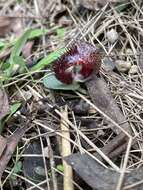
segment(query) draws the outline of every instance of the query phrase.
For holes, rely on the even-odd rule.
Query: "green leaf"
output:
[[[10,106],[10,115],[12,115],[20,108],[21,104],[22,103],[14,103],[14,104]]]
[[[17,174],[18,173],[21,171],[22,167],[22,162],[20,161],[18,161],[15,165],[13,169],[13,173]]]
[[[118,3],[116,7],[115,8],[116,11],[120,13],[121,12],[125,10],[129,5],[129,3],[122,3],[124,4]]]
[[[68,85],[61,82],[56,78],[54,74],[50,74],[46,76],[45,76],[43,80],[43,82],[44,86],[50,89],[59,90],[75,90],[79,89],[80,85],[77,83],[70,84]]]
[[[11,116],[15,113],[16,113],[16,111],[20,108],[21,104],[22,103],[14,103],[14,104],[10,106],[10,110],[9,114],[5,120],[5,122],[7,122]]]
[[[32,29],[30,34],[28,38],[28,39],[32,40],[31,39],[39,37],[46,34],[48,31],[48,29]]]
[[[0,62],[0,69],[3,71],[9,68],[10,64],[7,62]]]
[[[5,75],[5,77],[9,77],[14,75],[15,74],[20,71],[21,73],[26,67],[26,65],[24,60],[20,55],[24,46],[28,39],[31,33],[32,29],[28,29],[28,30],[24,32],[22,36],[18,38],[13,47],[10,58],[9,63],[10,61],[10,66],[4,71]]]
[[[9,69],[8,67],[5,71],[5,76],[8,77],[12,76],[18,72],[23,72],[26,67],[24,59],[20,56],[21,53],[24,46],[29,39],[34,39],[32,38],[38,37],[47,33],[49,31],[46,29],[27,29],[29,30],[25,31],[21,37],[17,39],[13,47],[10,58],[10,64]],[[36,69],[41,66],[43,69],[42,65],[43,67],[43,61],[45,65],[47,62],[45,64],[45,62],[47,59],[44,60],[42,60],[38,66],[35,66]],[[52,58],[51,57],[50,55],[48,60]]]
[[[23,35],[16,41],[11,53],[10,60],[10,64],[14,64],[14,60],[13,60],[15,56],[19,56],[25,44],[26,43],[31,32],[31,29],[27,29],[29,30],[25,31]]]
[[[25,69],[26,67],[26,65],[24,60],[21,56],[17,56],[17,55],[13,57],[13,64],[9,64],[11,65],[6,69],[4,70],[5,76],[9,77],[12,76],[18,72],[22,73]]]
[[[22,103],[15,103],[12,105],[10,105],[10,110],[8,114],[8,116],[5,116],[7,117],[1,120],[0,121],[0,133],[1,133],[5,124],[17,110],[20,108],[21,104]]]
[[[57,36],[61,39],[63,39],[65,35],[66,29],[64,28],[58,28],[57,31]]]
[[[60,170],[58,171],[64,172],[64,169],[63,165],[60,164],[56,166],[57,170]]]
[[[0,49],[2,49],[5,45],[6,44],[2,41],[0,41]]]
[[[22,170],[22,162],[20,161],[18,161],[14,166],[12,173],[17,174],[21,172]],[[10,178],[13,180],[16,180],[17,178],[17,176],[16,176],[12,174],[11,174]]]
[[[35,71],[43,69],[44,67],[50,64],[54,61],[61,57],[62,54],[68,50],[65,48],[61,48],[63,49],[60,49],[56,51],[51,53],[47,56],[45,57],[34,65],[30,70],[31,71]]]
[[[10,106],[10,111],[8,116],[5,121],[5,122],[8,121],[9,118],[15,113],[16,113],[16,111],[20,108],[21,104],[22,103],[14,103],[14,104]]]

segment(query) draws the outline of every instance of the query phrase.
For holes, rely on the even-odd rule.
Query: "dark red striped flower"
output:
[[[84,81],[91,75],[94,70],[96,75],[97,73],[98,75],[101,63],[101,60],[99,51],[92,45],[87,42],[83,41],[78,41],[80,42],[75,43],[69,48],[68,48],[67,52],[63,54],[60,58],[53,63],[53,68],[57,79],[64,83],[69,84],[73,83],[75,81],[83,82]]]

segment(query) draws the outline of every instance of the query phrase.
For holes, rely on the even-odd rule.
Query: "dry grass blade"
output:
[[[70,155],[71,153],[71,145],[69,141],[66,139],[69,138],[70,140],[70,136],[69,127],[63,118],[67,119],[68,119],[68,112],[67,107],[66,105],[64,110],[61,110],[61,113],[63,117],[62,119],[61,117],[61,129],[63,137],[62,138],[62,157],[65,157]],[[74,189],[72,181],[73,177],[73,174],[71,166],[69,166],[63,159],[64,175],[64,190],[72,190]]]
[[[136,182],[131,185],[128,185],[123,188],[123,190],[129,190],[133,188],[135,188],[142,184],[143,184],[143,180],[139,180],[141,181]]]
[[[33,123],[44,128],[45,129],[53,133],[53,132],[60,136],[61,137],[63,137],[64,138],[62,134],[59,132],[58,132],[51,128],[47,126],[36,120],[34,121],[33,122]],[[104,167],[107,168],[107,166],[102,162],[90,153],[88,151],[81,147],[82,151],[86,153],[90,156],[100,164]],[[67,140],[71,142],[73,145],[78,147],[78,144],[74,141],[71,139],[67,138]],[[119,171],[119,170],[118,166],[117,168],[115,164],[115,168],[113,163],[113,168],[114,166],[115,170]],[[68,124],[71,126],[71,125],[70,121]],[[56,113],[61,113],[59,112],[58,112]]]
[[[53,154],[53,151],[51,145],[50,138],[47,136],[46,138],[49,151],[48,150],[49,154],[51,168],[52,180],[53,184],[53,188],[54,190],[58,190],[58,187],[56,175],[54,168],[55,168],[55,162]]]
[[[124,161],[122,170],[121,171],[121,172],[118,183],[116,189],[117,190],[121,190],[123,185],[123,182],[126,170],[128,160],[131,147],[132,143],[132,138],[130,138],[128,143],[126,152]]]

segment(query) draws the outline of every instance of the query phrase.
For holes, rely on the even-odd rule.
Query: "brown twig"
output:
[[[62,155],[63,157],[67,156],[71,154],[71,146],[70,141],[67,140],[66,138],[67,138],[70,139],[69,127],[68,125],[62,117],[61,120],[61,126],[62,134],[65,138],[63,138],[62,139]],[[73,176],[72,171],[71,165],[70,167],[63,159],[64,173],[64,190],[72,190],[74,189],[72,181]],[[66,119],[68,119],[68,113],[67,106],[65,106],[65,109],[61,111],[62,116]]]

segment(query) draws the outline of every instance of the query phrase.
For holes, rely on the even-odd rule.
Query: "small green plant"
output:
[[[14,165],[13,170],[13,172],[12,173],[17,174],[21,172],[22,170],[22,163],[23,162],[19,161]],[[12,179],[10,180],[16,180],[17,178],[15,175],[11,174],[10,178]]]
[[[56,166],[57,170],[61,171],[59,172],[64,172],[64,168],[62,164],[60,164]]]

